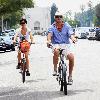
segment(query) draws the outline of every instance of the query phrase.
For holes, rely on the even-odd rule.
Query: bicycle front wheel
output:
[[[62,68],[62,64],[63,63],[59,62],[58,73],[59,71],[59,83],[61,86],[60,87],[60,91],[63,91],[63,76],[62,78],[63,74]]]
[[[63,78],[63,84],[64,90],[64,94],[67,95],[67,86],[66,73],[66,64],[63,64],[62,69],[63,67],[63,72],[62,70],[63,74],[62,76]]]
[[[24,84],[25,80],[25,75],[26,69],[26,65],[25,61],[22,65],[22,81]]]
[[[67,95],[67,86],[66,73],[66,65],[64,63],[63,68],[63,82],[64,90],[64,94]]]

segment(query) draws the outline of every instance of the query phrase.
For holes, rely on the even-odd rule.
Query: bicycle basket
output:
[[[30,43],[27,41],[24,41],[20,42],[20,48],[21,52],[25,53],[25,52],[29,51],[30,47]]]

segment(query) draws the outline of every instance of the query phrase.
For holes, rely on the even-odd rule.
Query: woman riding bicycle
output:
[[[13,43],[15,44],[18,36],[19,40],[19,46],[20,44],[21,43],[23,38],[27,41],[29,42],[30,39],[32,44],[33,42],[34,44],[33,40],[33,36],[31,30],[26,26],[27,22],[27,20],[22,18],[20,21],[20,23],[21,27],[16,30],[16,34],[15,34]],[[26,74],[28,76],[30,76],[29,67],[29,60],[28,56],[29,54],[29,50],[28,50],[25,52],[26,64],[27,69]],[[20,47],[17,49],[19,49],[18,52],[18,57],[17,55],[18,59],[18,64],[16,68],[16,69],[20,69],[21,61],[21,54],[22,52]]]

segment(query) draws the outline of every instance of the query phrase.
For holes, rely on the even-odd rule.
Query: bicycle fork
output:
[[[21,60],[21,65],[22,63],[21,70],[26,69],[23,67],[26,67],[22,65],[26,65],[25,53],[24,55],[23,53],[23,58]]]
[[[65,63],[63,64],[59,64],[57,77],[58,78],[56,78],[58,82],[59,80],[59,85],[61,85],[61,81],[63,81],[64,80],[62,74],[63,76],[64,71],[67,72],[67,67]],[[66,76],[67,76],[67,75],[66,74]]]

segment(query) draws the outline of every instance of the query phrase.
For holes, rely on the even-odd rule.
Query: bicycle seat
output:
[[[21,36],[21,41],[24,41],[25,39],[24,35],[22,38]]]
[[[62,54],[63,50],[66,50],[64,49],[59,48],[59,53]]]

